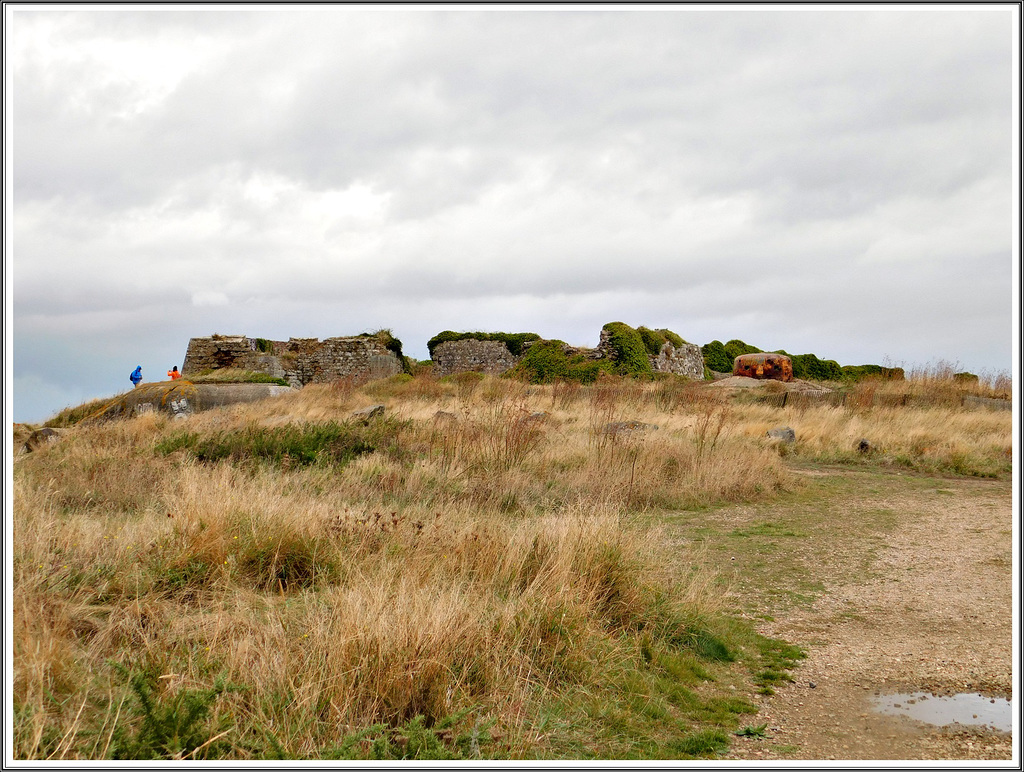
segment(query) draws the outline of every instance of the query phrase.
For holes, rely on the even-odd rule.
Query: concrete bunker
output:
[[[761,379],[768,379],[788,382],[793,380],[793,370],[791,358],[782,354],[768,353],[751,353],[738,356],[734,359],[733,375]]]

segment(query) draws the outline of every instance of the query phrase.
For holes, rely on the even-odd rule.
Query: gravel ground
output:
[[[761,631],[804,646],[809,655],[793,673],[795,681],[763,699],[755,723],[768,725],[765,738],[736,738],[728,760],[974,760],[1005,761],[1008,768],[1021,768],[1011,734],[958,724],[942,727],[878,713],[871,704],[875,695],[927,691],[939,696],[977,692],[991,698],[1011,699],[1013,684],[1012,500],[1010,482],[941,479],[942,495],[901,496],[883,503],[899,514],[896,528],[878,553],[869,578],[831,583],[812,605],[779,612]],[[1012,728],[1020,730],[1016,716]]]

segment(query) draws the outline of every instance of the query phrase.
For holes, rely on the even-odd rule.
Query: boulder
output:
[[[532,423],[544,421],[550,415],[545,411],[539,411],[526,416],[521,419],[523,423]]]
[[[602,434],[609,436],[616,436],[638,432],[653,431],[659,428],[657,425],[644,423],[636,420],[627,420],[629,421],[612,422],[605,425],[602,430]]]
[[[385,405],[379,404],[357,410],[352,413],[352,417],[365,423],[371,419],[380,415],[385,411]]]
[[[796,438],[794,430],[787,426],[780,426],[767,431],[767,437],[784,443],[791,443],[795,442]]]
[[[46,427],[44,427],[32,432],[21,448],[21,452],[26,453],[32,452],[44,446],[58,441],[66,430]]]

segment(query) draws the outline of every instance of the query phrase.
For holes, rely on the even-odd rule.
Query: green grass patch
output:
[[[759,637],[757,645],[760,656],[760,661],[757,666],[754,681],[759,687],[758,692],[764,694],[773,694],[775,686],[785,682],[792,682],[792,677],[789,672],[802,659],[806,657],[806,653],[799,647],[779,640],[763,637]]]
[[[728,749],[730,742],[728,736],[720,730],[709,729],[694,732],[682,738],[671,742],[668,747],[668,754],[669,758],[690,759],[707,759],[720,755]]]
[[[159,442],[154,449],[163,456],[183,449],[202,462],[261,462],[284,467],[314,465],[342,466],[360,455],[382,449],[394,448],[405,423],[392,418],[383,418],[365,425],[359,422],[333,422],[300,424],[277,427],[250,426],[242,430],[222,432],[208,436],[190,432],[179,432]]]

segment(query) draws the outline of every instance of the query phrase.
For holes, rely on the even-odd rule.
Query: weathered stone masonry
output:
[[[182,371],[183,376],[187,378],[207,370],[231,368],[263,373],[287,380],[294,388],[315,382],[328,382],[349,377],[365,380],[373,380],[390,376],[402,372],[402,364],[396,354],[390,350],[376,337],[333,337],[321,341],[315,338],[291,338],[287,341],[268,341],[271,351],[260,351],[257,339],[240,336],[213,336],[190,339]]]
[[[434,348],[432,356],[435,373],[440,377],[460,372],[473,371],[495,375],[503,373],[514,366],[518,360],[508,349],[503,341],[494,341],[466,339],[454,341],[446,341],[439,344]]]

